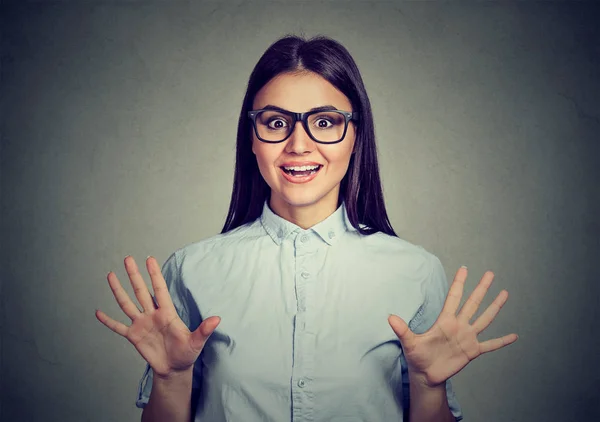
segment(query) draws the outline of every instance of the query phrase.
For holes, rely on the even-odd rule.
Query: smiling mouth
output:
[[[295,177],[305,177],[310,176],[315,174],[324,166],[320,165],[319,165],[315,167],[317,168],[303,170],[299,170],[287,169],[284,167],[280,167],[283,171],[284,172],[289,175]]]

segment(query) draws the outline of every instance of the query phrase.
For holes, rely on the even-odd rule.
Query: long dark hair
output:
[[[360,118],[356,128],[355,148],[350,160],[348,170],[341,182],[339,202],[344,201],[350,222],[361,234],[369,235],[380,231],[393,236],[397,236],[390,224],[385,207],[379,172],[372,113],[370,103],[358,68],[347,49],[338,42],[328,37],[320,35],[307,40],[296,35],[288,35],[274,42],[264,53],[251,73],[239,118],[237,135],[236,160],[233,188],[228,215],[221,233],[227,232],[245,224],[253,221],[261,215],[264,203],[270,196],[270,188],[260,174],[256,158],[252,152],[251,124],[246,114],[250,112],[256,93],[274,77],[282,73],[294,73],[308,71],[318,74],[342,92],[351,102],[353,111],[358,111]]]

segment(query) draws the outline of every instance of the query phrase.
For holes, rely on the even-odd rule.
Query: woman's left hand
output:
[[[476,312],[494,278],[494,274],[490,271],[486,272],[473,292],[456,315],[463,293],[463,289],[468,270],[462,266],[457,272],[449,291],[442,310],[433,326],[423,334],[414,334],[402,319],[394,315],[390,315],[388,322],[400,340],[408,367],[410,377],[417,377],[418,381],[429,387],[438,386],[457,373],[470,362],[482,354],[500,349],[516,341],[518,337],[515,333],[482,342],[478,342],[477,335],[490,325],[508,298],[507,290],[501,291],[491,305],[471,324],[470,320]]]

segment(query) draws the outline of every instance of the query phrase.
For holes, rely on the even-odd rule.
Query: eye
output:
[[[317,115],[312,116],[309,120],[312,128],[316,130],[325,130],[343,127],[344,125],[344,116],[337,112],[324,112]]]
[[[315,124],[317,127],[321,129],[325,129],[330,127],[333,125],[332,122],[327,119],[323,118],[319,118],[315,120]]]
[[[280,117],[270,119],[267,123],[267,126],[272,129],[282,129],[288,126],[286,125],[288,124],[286,120]]]
[[[265,130],[274,131],[278,131],[287,130],[291,123],[290,117],[274,111],[263,111],[257,115],[256,120],[258,124],[265,128]]]

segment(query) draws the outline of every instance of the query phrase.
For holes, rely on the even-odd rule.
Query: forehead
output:
[[[315,107],[325,105],[332,105],[341,110],[351,110],[351,104],[348,98],[334,86],[318,74],[310,72],[297,74],[284,73],[277,76],[271,80],[259,90],[254,99],[253,105],[253,109],[259,109],[269,104],[277,106],[292,111],[299,112],[303,112]]]

